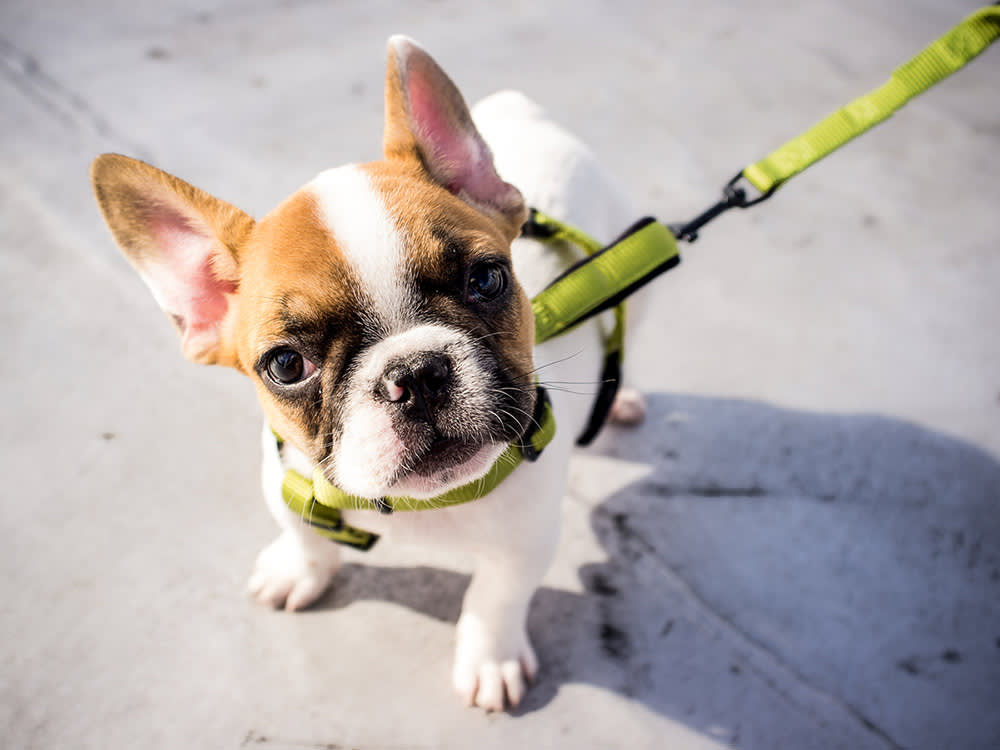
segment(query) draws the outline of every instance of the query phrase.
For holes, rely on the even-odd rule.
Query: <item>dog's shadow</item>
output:
[[[543,586],[533,600],[528,627],[543,667],[541,678],[515,713],[534,712],[554,699],[563,685],[579,682],[601,686],[692,726],[733,728],[778,719],[752,707],[767,704],[731,698],[752,691],[788,696],[824,717],[857,723],[861,730],[905,737],[918,724],[927,740],[964,723],[974,738],[1000,732],[991,703],[1000,680],[995,664],[1000,652],[1000,513],[1000,464],[980,449],[912,424],[874,416],[838,416],[802,413],[750,402],[654,394],[645,426],[636,431],[609,430],[574,473],[606,474],[609,462],[592,454],[647,464],[650,471],[601,500],[576,490],[577,507],[590,509],[590,526],[600,545],[578,572],[584,594]],[[339,609],[363,598],[394,602],[443,621],[456,621],[469,576],[434,568],[397,569],[347,565],[321,607]]]

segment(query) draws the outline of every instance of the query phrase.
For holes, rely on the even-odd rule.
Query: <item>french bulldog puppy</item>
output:
[[[344,511],[344,522],[391,539],[448,547],[472,556],[477,563],[458,622],[453,684],[463,701],[494,711],[519,702],[539,667],[524,626],[530,599],[553,559],[571,449],[589,414],[602,362],[601,322],[594,320],[536,348],[530,299],[577,258],[570,247],[520,237],[529,204],[608,241],[635,218],[627,202],[587,149],[520,93],[502,92],[479,103],[473,119],[458,89],[427,53],[405,36],[389,41],[383,160],[325,170],[258,221],[237,208],[145,163],[112,153],[98,157],[90,170],[97,201],[113,236],[180,333],[184,356],[197,363],[227,365],[250,377],[265,413],[263,491],[282,534],[261,552],[248,587],[260,602],[290,610],[305,608],[327,589],[340,563],[340,547],[319,535],[284,503],[280,485],[288,468],[309,477],[316,467],[338,489],[374,501],[387,496],[429,499],[482,477],[511,445],[531,430],[539,383],[549,384],[557,435],[535,462],[524,461],[502,484],[481,499],[452,507],[385,514],[374,509]],[[621,421],[641,420],[644,405],[636,393],[624,390],[611,413]]]

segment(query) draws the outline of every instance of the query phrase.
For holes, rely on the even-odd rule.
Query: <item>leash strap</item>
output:
[[[743,175],[761,193],[771,192],[789,179],[889,117],[913,98],[962,68],[987,48],[1000,34],[1000,3],[978,10],[896,70],[885,84],[834,112],[804,133],[743,170]]]
[[[1000,36],[1000,2],[975,12],[893,72],[889,80],[880,87],[832,113],[808,130],[737,174],[724,189],[723,199],[691,221],[671,227],[677,238],[692,242],[697,239],[699,229],[724,211],[734,207],[747,208],[767,199],[785,182],[871,128],[887,119],[910,100],[968,64]],[[759,196],[751,200],[740,181],[745,181],[759,192]]]

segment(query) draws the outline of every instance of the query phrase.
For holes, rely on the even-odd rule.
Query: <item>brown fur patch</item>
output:
[[[242,252],[238,318],[233,341],[242,370],[254,373],[265,354],[282,345],[292,346],[320,368],[336,370],[346,341],[355,338],[358,301],[353,291],[358,285],[335,240],[320,220],[314,198],[308,190],[300,190],[262,219]],[[255,383],[264,410],[272,426],[288,439],[303,448],[314,444],[326,421],[319,393],[302,393],[292,397],[272,391],[261,378],[254,377]],[[326,384],[332,373],[322,372]]]
[[[350,305],[350,290],[355,281],[334,239],[319,219],[314,199],[308,191],[301,190],[290,197],[260,221],[242,253],[239,285],[240,319],[236,333],[240,359],[244,366],[252,366],[268,345],[281,342],[287,334],[288,324],[296,319],[319,321],[344,319]]]

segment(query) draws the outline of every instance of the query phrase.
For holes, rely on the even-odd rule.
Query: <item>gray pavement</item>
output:
[[[629,347],[630,375],[650,393],[650,419],[634,433],[612,430],[573,463],[560,556],[535,601],[529,624],[544,669],[522,708],[491,717],[457,705],[448,683],[454,621],[468,576],[462,562],[386,547],[351,561],[317,609],[296,615],[261,610],[240,593],[256,553],[275,533],[257,490],[257,415],[250,385],[236,374],[186,364],[169,325],[109,240],[88,192],[86,165],[100,151],[118,151],[146,159],[259,215],[323,167],[375,157],[380,144],[384,42],[395,31],[421,39],[472,100],[500,88],[522,88],[588,141],[647,211],[673,221],[705,207],[728,176],[850,99],[882,82],[891,69],[977,6],[971,1],[688,3],[235,2],[4,0],[0,7],[0,372],[5,489],[0,494],[0,746],[7,748],[536,748],[1000,748],[1000,46],[869,135],[798,178],[763,207],[719,219],[650,295],[652,310]]]

